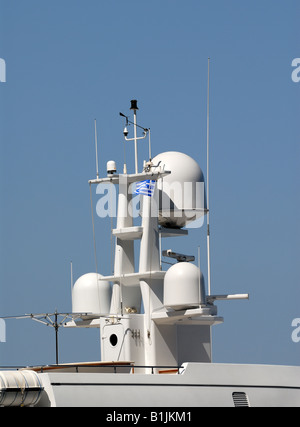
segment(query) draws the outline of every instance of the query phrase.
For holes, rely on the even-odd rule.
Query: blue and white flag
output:
[[[150,196],[150,197],[153,196],[154,191],[155,187],[155,181],[153,180],[147,180],[139,182],[138,182],[136,186],[135,194],[138,194]]]

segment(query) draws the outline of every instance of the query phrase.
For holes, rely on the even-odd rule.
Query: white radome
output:
[[[111,287],[109,282],[101,280],[103,276],[99,274],[95,273],[87,273],[79,278],[75,283],[72,292],[72,309],[73,313],[107,314],[110,310],[111,296]]]
[[[204,278],[198,267],[191,263],[187,262],[180,262],[173,265],[166,273],[164,280],[164,306],[176,310],[180,310],[199,306],[199,304],[203,303],[205,299]]]
[[[153,160],[154,165],[159,165],[162,170],[171,171],[171,174],[157,181],[157,186],[159,193],[159,224],[165,227],[181,228],[204,215],[206,207],[206,202],[204,180],[203,172],[197,162],[192,158],[184,153],[171,151],[162,153],[156,156]]]

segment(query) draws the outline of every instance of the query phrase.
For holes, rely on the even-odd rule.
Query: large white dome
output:
[[[204,176],[202,171],[197,162],[189,156],[180,152],[166,152],[158,155],[153,159],[153,164],[156,165],[158,164],[167,171],[171,171],[171,174],[158,180],[157,185],[159,193],[159,223],[165,227],[180,228],[204,215],[206,207],[206,202],[204,180]]]

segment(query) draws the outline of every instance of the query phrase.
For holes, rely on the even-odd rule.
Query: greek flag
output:
[[[135,193],[136,194],[146,195],[151,197],[153,195],[155,187],[155,181],[153,180],[147,180],[137,183]]]

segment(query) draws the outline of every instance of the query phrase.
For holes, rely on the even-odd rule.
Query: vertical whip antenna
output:
[[[211,295],[211,275],[210,254],[210,218],[209,195],[209,124],[210,126],[209,119],[210,97],[210,58],[208,58],[208,71],[207,94],[207,252],[208,274],[208,295]]]
[[[135,172],[137,175],[138,171],[138,157],[137,138],[137,115],[136,113],[138,109],[137,104],[137,100],[131,100],[131,106],[130,110],[133,110],[134,114],[134,140],[135,158]]]
[[[149,127],[148,131],[149,135],[149,158],[150,162],[152,160],[152,156],[151,143],[151,131]]]
[[[134,141],[135,163],[135,174],[138,174],[138,148],[137,144],[138,140],[141,140],[145,138],[149,132],[149,154],[151,158],[151,148],[150,129],[146,128],[143,127],[138,124],[137,123],[137,110],[139,110],[138,106],[137,105],[137,100],[131,100],[131,106],[130,111],[131,109],[134,113],[134,120],[133,122],[129,120],[127,116],[120,112],[119,115],[126,118],[126,126],[123,132],[124,137],[126,142],[127,141]],[[127,125],[130,123],[134,125],[134,138],[129,138],[127,137],[128,133]],[[141,128],[144,132],[143,136],[139,137],[137,135],[137,128]],[[124,165],[124,171],[128,168]]]
[[[99,179],[99,175],[98,162],[98,146],[97,129],[97,123],[95,118],[94,122],[95,132],[95,147],[96,163],[96,173],[97,179]]]

